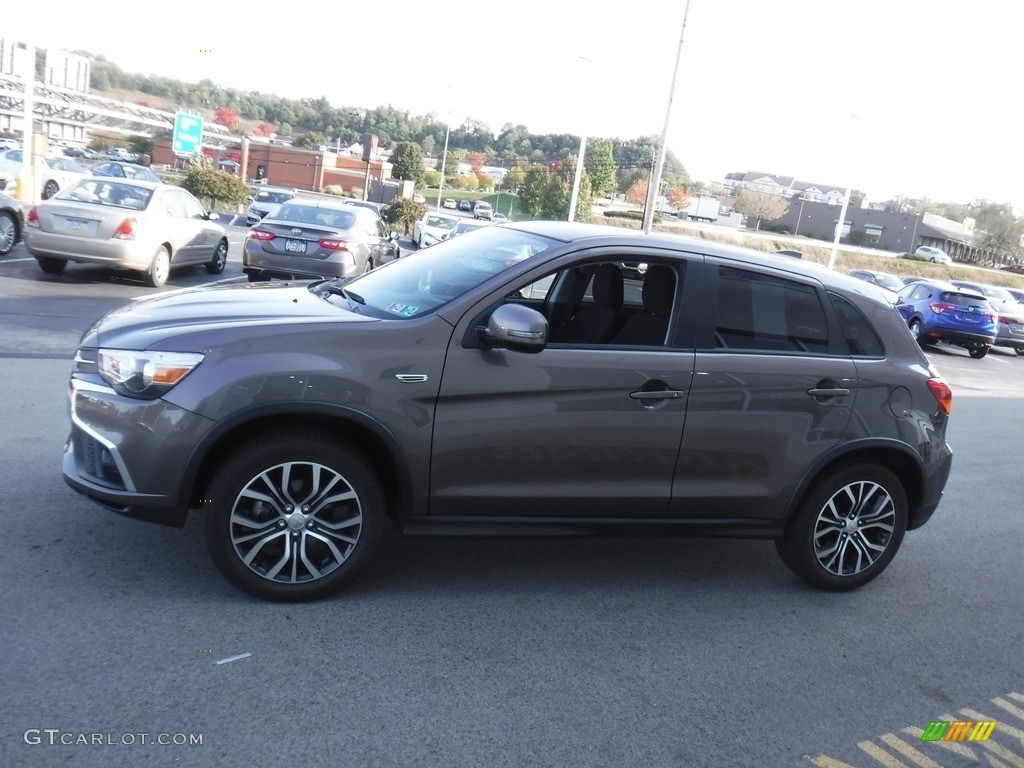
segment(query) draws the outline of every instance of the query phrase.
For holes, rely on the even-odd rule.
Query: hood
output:
[[[323,300],[309,290],[306,283],[273,282],[231,285],[218,285],[161,293],[134,301],[105,315],[83,334],[80,345],[130,349],[156,349],[169,339],[195,335],[209,335],[233,328],[244,329],[289,324],[333,322],[378,322],[375,318],[365,317]]]

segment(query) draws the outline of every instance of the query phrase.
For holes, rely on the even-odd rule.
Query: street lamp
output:
[[[571,194],[567,221],[571,222],[575,220],[576,209],[578,201],[584,163],[584,159],[587,137],[585,130],[581,136],[579,151],[576,164],[573,187]],[[589,64],[593,64],[591,60],[579,55],[578,59]]]
[[[446,130],[441,169],[439,186],[436,205],[436,212],[439,212],[441,207],[441,198],[444,185],[446,164],[450,133],[451,117],[451,111],[449,113]]]

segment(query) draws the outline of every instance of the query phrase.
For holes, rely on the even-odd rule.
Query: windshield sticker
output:
[[[396,302],[387,307],[387,311],[406,317],[412,317],[418,312],[419,308],[416,306]]]

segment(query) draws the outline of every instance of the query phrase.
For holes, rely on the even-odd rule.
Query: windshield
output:
[[[447,229],[451,229],[456,224],[456,220],[449,217],[435,216],[427,216],[425,224],[427,227]]]
[[[544,252],[553,246],[554,242],[528,233],[501,228],[484,228],[457,239],[446,241],[378,268],[344,284],[345,293],[359,305],[357,311],[377,317],[392,319],[415,318],[436,310],[518,263]],[[319,290],[323,284],[315,282],[310,289]]]
[[[294,198],[294,194],[286,192],[278,192],[262,190],[256,194],[254,201],[278,204],[283,203]]]
[[[876,283],[882,287],[894,291],[900,291],[904,286],[903,282],[894,275],[882,273],[875,273],[875,277]]]

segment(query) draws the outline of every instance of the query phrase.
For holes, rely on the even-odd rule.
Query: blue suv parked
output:
[[[895,307],[907,323],[913,335],[921,345],[932,344],[940,341],[966,348],[972,358],[980,359],[986,355],[996,339],[996,315],[984,295],[973,290],[958,287],[943,281],[926,280],[909,284],[899,292]]]

